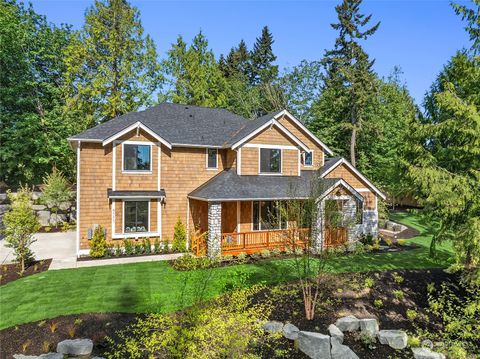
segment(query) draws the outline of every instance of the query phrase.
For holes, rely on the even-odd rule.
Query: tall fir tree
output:
[[[226,103],[225,85],[225,79],[211,49],[208,48],[208,41],[201,31],[193,39],[191,46],[187,46],[180,35],[177,41],[168,52],[168,57],[163,63],[166,76],[170,84],[170,88],[162,95],[165,99],[178,103],[211,107],[225,107]]]
[[[223,73],[226,78],[232,78],[232,77],[249,79],[250,61],[250,56],[245,41],[241,40],[238,46],[231,49],[225,60],[222,55],[218,63],[220,64],[224,63],[221,67]]]
[[[363,0],[343,0],[342,4],[335,7],[339,23],[331,24],[332,28],[339,32],[334,48],[326,52],[323,61],[326,72],[325,84],[321,97],[316,105],[317,111],[317,121],[311,124],[318,135],[329,139],[331,145],[342,154],[349,154],[351,163],[356,166],[357,158],[356,154],[357,138],[367,118],[366,114],[369,104],[376,92],[376,76],[373,70],[374,60],[370,60],[369,56],[363,49],[360,42],[367,39],[376,32],[380,24],[379,22],[372,26],[368,26],[371,19],[371,15],[366,16],[360,13],[360,6]]]
[[[73,33],[69,26],[55,26],[47,22],[45,17],[37,14],[31,6],[27,7],[12,0],[0,0],[0,81],[0,181],[15,187],[21,184],[39,184],[44,174],[50,172],[55,165],[62,168],[71,178],[74,173],[74,160],[66,138],[75,133],[76,124],[63,117],[64,98],[60,87],[64,82],[65,67],[62,54],[72,39]]]
[[[251,83],[255,85],[262,84],[267,84],[273,82],[278,76],[278,66],[273,64],[277,58],[273,52],[272,46],[274,42],[273,36],[266,25],[262,30],[261,37],[257,38],[250,56],[251,60],[250,79]]]
[[[95,0],[94,4],[86,12],[85,23],[76,41],[66,51],[67,76],[66,87],[68,98],[68,111],[80,121],[84,122],[85,127],[89,127],[150,104],[152,100],[151,96],[161,85],[160,69],[154,44],[152,39],[145,34],[140,19],[139,10],[124,0]]]

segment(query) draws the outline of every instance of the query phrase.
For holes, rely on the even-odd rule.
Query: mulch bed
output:
[[[56,226],[43,226],[36,232],[41,233],[53,233],[64,232],[62,226],[54,227]]]
[[[16,263],[12,264],[4,264],[0,266],[0,285],[3,285],[21,278],[31,275],[47,271],[51,263],[52,259],[46,259],[42,260],[38,260],[33,262],[28,266],[23,274],[20,274],[20,265]]]
[[[435,323],[437,318],[432,318],[425,310],[428,305],[427,292],[426,288],[428,283],[457,282],[459,276],[445,273],[441,268],[432,270],[414,270],[373,272],[365,274],[355,274],[329,275],[322,281],[323,295],[317,308],[314,320],[310,321],[305,319],[301,289],[298,285],[290,284],[274,287],[269,287],[257,294],[255,301],[261,302],[269,299],[275,307],[269,319],[293,323],[301,330],[317,332],[328,334],[327,328],[339,318],[348,315],[354,315],[360,318],[377,318],[381,329],[402,329],[407,331],[416,332],[413,322],[408,320],[406,314],[407,309],[415,309],[420,315],[415,324],[433,331],[438,328]],[[414,358],[410,349],[398,351],[377,342],[374,350],[369,349],[356,334],[345,333],[344,344],[348,345],[361,359],[394,358]],[[375,280],[374,288],[366,288],[363,284],[367,276]],[[400,284],[395,283],[392,273],[396,273],[404,277],[404,282]],[[404,299],[396,299],[392,291],[403,289]],[[383,305],[380,309],[373,304],[375,299],[382,299]],[[306,358],[303,354],[298,352],[288,357],[297,358]],[[262,357],[274,356],[274,348],[268,353]],[[292,342],[286,344],[279,341],[279,346],[289,345],[293,346]]]
[[[414,324],[406,318],[406,309],[415,309],[423,319],[416,320],[416,324],[435,331],[435,318],[429,317],[425,310],[428,304],[426,287],[428,283],[457,282],[459,276],[445,273],[442,269],[422,270],[389,271],[354,274],[326,275],[322,282],[323,293],[313,321],[305,320],[301,290],[297,284],[291,283],[264,288],[254,296],[253,302],[263,302],[267,300],[273,304],[273,311],[269,319],[293,323],[302,330],[318,332],[328,334],[328,325],[334,323],[340,317],[352,314],[360,318],[370,317],[377,318],[381,329],[402,329],[415,332]],[[0,331],[0,358],[11,358],[14,353],[22,353],[22,346],[28,344],[24,354],[41,354],[50,346],[50,350],[55,348],[58,342],[71,337],[70,331],[75,330],[73,336],[77,338],[91,338],[94,342],[94,355],[102,355],[106,348],[105,336],[114,336],[115,332],[134,322],[138,315],[126,313],[93,313],[63,316],[52,319],[21,325]],[[375,350],[370,350],[354,335],[346,333],[344,343],[352,348],[361,359],[394,358],[411,359],[412,355],[409,349],[398,351],[377,343]],[[269,344],[258,348],[258,354],[263,358],[307,358],[304,354],[296,350],[292,341],[280,337],[280,339],[261,341]],[[367,277],[374,279],[374,287],[365,288],[364,282]],[[392,291],[403,289],[404,299],[396,299]],[[380,309],[373,304],[375,299],[381,299],[384,303]],[[401,284],[395,283],[394,274],[402,276],[403,280]],[[56,330],[52,332],[52,323],[56,323]]]
[[[11,358],[14,354],[37,355],[51,351],[55,351],[57,343],[66,339],[77,338],[89,338],[93,340],[94,344],[93,354],[98,355],[102,354],[106,347],[105,336],[114,336],[115,332],[134,322],[139,315],[128,313],[94,313],[92,314],[85,314],[62,316],[52,319],[25,324],[3,330],[0,331],[0,359]],[[25,352],[21,347],[26,347]],[[56,329],[52,332],[53,326]]]

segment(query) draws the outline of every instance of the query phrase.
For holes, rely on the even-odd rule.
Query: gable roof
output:
[[[224,147],[224,142],[246,124],[252,122],[242,117],[234,114],[226,110],[179,104],[163,103],[141,111],[128,113],[101,124],[69,138],[70,141],[77,140],[95,142],[102,142],[133,125],[138,122],[144,125],[173,146],[183,146]]]
[[[371,182],[359,171],[343,157],[333,157],[335,158],[330,158],[326,160],[324,166],[320,170],[320,177],[323,178],[329,173],[336,168],[342,164],[343,164],[348,168],[367,184],[378,196],[385,200],[386,196]]]

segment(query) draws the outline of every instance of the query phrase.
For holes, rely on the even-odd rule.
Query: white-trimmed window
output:
[[[150,206],[148,200],[135,201],[127,200],[123,202],[123,229],[124,233],[134,233],[149,232],[149,224]]]
[[[260,148],[259,160],[260,164],[260,173],[274,174],[275,173],[281,173],[282,165],[282,150],[277,148]]]
[[[286,214],[281,209],[281,201],[253,201],[252,207],[252,220],[253,230],[262,230],[283,229],[287,229],[287,220],[284,215]]]
[[[151,172],[151,145],[149,144],[127,143],[123,143],[123,171],[128,172]]]
[[[214,148],[207,148],[206,153],[206,165],[207,169],[218,169],[218,149]]]
[[[309,151],[311,152],[303,152],[302,157],[302,164],[307,167],[309,167],[313,166],[313,151]]]

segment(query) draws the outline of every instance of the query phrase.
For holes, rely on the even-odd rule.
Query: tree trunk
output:
[[[351,163],[355,168],[356,166],[356,157],[355,153],[356,149],[356,139],[357,131],[355,127],[355,125],[352,130],[350,145],[350,153]]]

